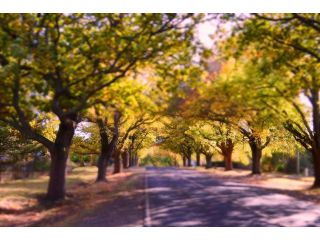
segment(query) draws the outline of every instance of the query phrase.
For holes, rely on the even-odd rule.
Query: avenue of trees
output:
[[[320,82],[318,75],[320,60],[319,44],[320,14],[68,14],[0,14],[0,160],[13,155],[18,156],[13,163],[18,165],[22,150],[35,155],[40,152],[50,160],[49,181],[46,199],[55,200],[65,198],[65,184],[67,166],[71,156],[95,156],[94,164],[98,167],[97,181],[105,181],[108,167],[112,164],[114,173],[138,164],[141,150],[155,145],[179,155],[183,166],[191,166],[194,156],[198,167],[203,156],[207,168],[212,167],[215,155],[219,154],[223,160],[225,169],[232,170],[235,150],[244,145],[249,148],[252,174],[261,174],[261,160],[266,150],[281,151],[293,156],[296,150],[303,148],[311,154],[315,179],[313,187],[320,187],[320,111],[319,98]],[[207,49],[200,43],[196,28],[205,21],[215,21],[219,27],[212,34],[214,49]]]
[[[176,112],[170,116],[174,119],[163,135],[174,135],[176,139],[171,143],[167,142],[167,148],[179,154],[186,160],[193,151],[198,158],[199,152],[206,156],[207,166],[211,166],[211,158],[215,151],[221,154],[225,163],[225,170],[232,170],[232,154],[237,144],[247,143],[251,151],[251,164],[252,174],[260,174],[263,151],[268,147],[294,155],[296,150],[303,146],[305,151],[311,153],[315,179],[313,186],[320,187],[319,129],[320,123],[318,66],[319,68],[319,36],[320,14],[217,14],[216,18],[220,25],[213,37],[216,44],[211,59],[209,59],[206,74],[198,85],[185,91],[186,97],[176,103]],[[175,146],[176,141],[180,143],[179,147]]]

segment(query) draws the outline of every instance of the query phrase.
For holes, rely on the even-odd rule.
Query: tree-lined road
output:
[[[208,174],[204,174],[193,170],[184,170],[173,168],[148,168],[146,174],[146,213],[145,226],[215,226],[219,227],[224,226],[320,226],[320,206],[311,202],[299,200],[290,195],[290,192],[256,187],[250,185],[218,180]]]
[[[194,170],[174,168],[158,168],[148,167],[145,171],[141,168],[135,168],[130,171],[136,172],[132,178],[127,179],[125,184],[119,185],[115,191],[105,196],[105,203],[80,215],[75,219],[74,217],[56,226],[109,227],[125,226],[146,227],[170,226],[185,227],[195,226],[218,227],[227,226],[231,227],[240,226],[244,227],[253,226],[320,226],[320,205],[294,197],[294,192],[290,191],[272,189],[218,179],[212,175]]]

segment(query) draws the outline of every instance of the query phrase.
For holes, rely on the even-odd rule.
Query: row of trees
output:
[[[163,147],[181,155],[185,166],[191,165],[191,155],[196,152],[196,164],[200,165],[200,153],[205,155],[207,168],[212,165],[212,155],[217,152],[223,156],[226,170],[231,170],[234,150],[241,143],[247,143],[251,152],[252,174],[260,174],[263,150],[268,147],[293,152],[299,144],[312,154],[315,173],[314,187],[320,187],[320,119],[318,67],[320,58],[318,44],[320,21],[320,14],[212,14],[219,27],[213,36],[216,44],[213,54],[202,47],[195,35],[195,29],[207,16],[200,14],[1,14],[0,19],[0,108],[1,136],[9,141],[1,141],[1,151],[8,150],[11,140],[19,144],[14,135],[40,147],[51,156],[50,177],[47,194],[47,199],[56,200],[64,197],[67,159],[70,151],[81,154],[98,154],[98,172],[97,181],[105,181],[107,165],[114,159],[114,172],[118,173],[122,168],[137,164],[138,151],[149,144],[158,143]]]
[[[46,148],[51,157],[50,176],[47,194],[47,199],[54,200],[65,198],[65,172],[68,156],[77,127],[82,121],[89,121],[97,126],[100,145],[98,165],[98,180],[104,180],[107,164],[111,156],[115,155],[116,163],[119,167],[118,159],[129,135],[131,143],[126,147],[131,153],[131,165],[135,160],[134,154],[141,145],[140,140],[146,132],[141,126],[151,120],[144,102],[139,102],[143,112],[139,115],[132,106],[132,85],[122,85],[124,79],[139,79],[144,82],[146,70],[160,76],[174,75],[185,63],[189,65],[193,54],[202,54],[194,35],[194,28],[204,17],[200,14],[0,14],[0,120],[7,127],[15,129],[25,138],[39,143]],[[54,120],[58,126],[48,133],[47,127]],[[150,96],[154,94],[152,88],[138,93]],[[170,84],[166,83],[166,88],[171,88]],[[118,166],[115,171],[120,171]],[[163,101],[159,97],[157,101]]]
[[[182,142],[180,149],[176,148],[167,141],[167,147],[186,156],[190,155],[189,146],[195,152],[201,152],[209,156],[215,149],[220,151],[225,161],[226,169],[232,168],[230,161],[234,147],[239,141],[247,142],[251,150],[252,174],[260,174],[260,160],[264,149],[269,146],[292,152],[298,144],[312,154],[315,176],[314,187],[320,187],[320,126],[319,93],[320,82],[318,78],[319,60],[319,42],[320,14],[218,14],[216,16],[220,27],[214,36],[216,43],[215,57],[208,67],[209,75],[202,79],[200,88],[193,88],[180,104],[180,109],[175,113],[181,118],[190,121],[181,125],[182,120],[178,121],[181,127],[174,127],[174,131],[178,131],[180,135],[175,135]],[[166,131],[170,131],[170,127],[166,127]],[[170,124],[175,125],[175,120]]]

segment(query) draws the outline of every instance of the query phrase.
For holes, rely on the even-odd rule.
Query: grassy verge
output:
[[[230,171],[226,171],[222,168],[216,168],[206,169],[202,167],[196,167],[197,170],[209,174],[214,175],[214,177],[225,181],[230,181],[248,184],[255,186],[282,191],[294,194],[298,197],[300,197],[307,200],[311,200],[315,202],[320,203],[320,189],[311,189],[313,181],[313,177],[306,177],[295,175],[289,175],[278,173],[264,173],[260,175],[251,175],[249,170],[241,170],[235,169]]]
[[[128,172],[115,175],[111,175],[111,168],[109,173],[109,182],[100,184],[94,184],[97,170],[96,167],[81,167],[73,170],[67,177],[67,190],[68,194],[66,200],[61,201],[54,204],[49,204],[39,201],[39,196],[43,196],[46,192],[48,180],[48,176],[44,176],[34,179],[27,179],[12,181],[0,184],[0,226],[40,226],[47,225],[71,214],[78,210],[84,203],[88,199],[93,198],[102,191],[110,191],[110,182],[115,182],[120,178],[124,178],[131,174]]]

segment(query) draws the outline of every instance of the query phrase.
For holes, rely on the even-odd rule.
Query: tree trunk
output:
[[[98,170],[96,182],[106,181],[106,175],[108,148],[108,135],[106,127],[104,122],[102,119],[98,119],[97,122],[98,128],[99,126],[100,144],[100,153],[97,164],[97,165]]]
[[[48,200],[55,200],[64,199],[65,195],[65,187],[66,169],[66,165],[70,148],[74,134],[76,126],[75,122],[70,119],[68,119],[61,122],[59,126],[58,132],[56,138],[53,148],[49,150],[51,157],[51,161],[49,179],[49,183],[47,192],[47,196],[46,196]]]
[[[252,174],[261,174],[261,165],[262,149],[254,143],[250,143],[250,146],[252,154]]]
[[[231,151],[229,150],[223,153],[223,154],[225,166],[225,170],[228,171],[233,169],[232,158],[232,149]]]
[[[127,150],[126,150],[121,154],[122,156],[123,164],[123,168],[126,169],[128,168],[129,160],[129,155]]]
[[[97,182],[106,181],[106,175],[107,167],[106,154],[105,152],[107,151],[101,151],[101,152],[98,159],[97,167],[98,169],[97,178],[96,180]]]
[[[186,157],[184,156],[182,157],[183,163],[184,168],[187,164]]]
[[[97,182],[100,181],[105,181],[106,179],[107,167],[110,162],[112,155],[117,143],[119,135],[119,127],[120,113],[116,111],[114,114],[114,127],[113,134],[112,138],[110,142],[108,142],[108,135],[106,126],[105,121],[102,120],[104,119],[97,119],[97,123],[99,128],[100,137],[101,151],[98,163],[98,169]]]
[[[196,152],[196,166],[200,166],[200,152]]]
[[[192,162],[191,159],[192,161],[191,154],[192,153],[188,153],[187,158],[188,167],[191,167],[192,166]]]
[[[228,138],[226,140],[219,143],[217,145],[220,149],[221,153],[223,156],[223,158],[225,166],[225,170],[228,171],[233,169],[232,159],[232,155],[234,147],[234,143],[233,143],[232,139]]]
[[[122,154],[118,151],[116,151],[114,155],[114,170],[113,174],[116,174],[121,172],[121,165],[120,154]]]
[[[134,156],[135,156],[134,159],[134,165],[137,166],[138,166],[138,162],[139,160],[137,151]]]
[[[132,167],[133,165],[133,154],[132,149],[130,149],[129,154],[129,167]]]
[[[212,155],[210,154],[205,154],[206,162],[206,168],[211,168],[212,166]]]
[[[320,188],[320,148],[318,149],[315,148],[315,146],[313,150],[312,148],[312,154],[314,169],[314,182],[312,187],[315,188]]]

